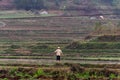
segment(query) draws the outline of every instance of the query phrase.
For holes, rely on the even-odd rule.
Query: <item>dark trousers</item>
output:
[[[56,60],[59,61],[60,61],[60,56],[56,56]]]

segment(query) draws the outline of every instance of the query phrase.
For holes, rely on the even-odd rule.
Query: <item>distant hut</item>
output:
[[[41,11],[40,14],[43,15],[47,15],[48,13],[48,12],[44,10],[45,11]]]

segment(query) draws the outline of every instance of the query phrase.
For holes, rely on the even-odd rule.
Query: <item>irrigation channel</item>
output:
[[[55,60],[51,59],[0,59],[0,65],[52,65],[56,63],[59,63]],[[120,63],[119,59],[118,61],[116,60],[112,61],[110,60],[101,61],[103,60],[98,61],[100,60],[61,60],[60,63],[75,63],[88,64],[120,64]]]

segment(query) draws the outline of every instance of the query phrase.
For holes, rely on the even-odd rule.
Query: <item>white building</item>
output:
[[[43,15],[47,15],[49,13],[46,11],[41,11],[40,14]]]

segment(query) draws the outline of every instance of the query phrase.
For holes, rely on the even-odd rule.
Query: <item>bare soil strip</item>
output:
[[[20,64],[24,65],[22,64],[36,65],[52,65],[59,62],[55,61],[57,60],[53,60],[41,59],[0,59],[0,64]],[[93,61],[79,60],[62,60],[58,63],[75,63],[88,64],[120,64],[120,61],[99,61],[95,60],[97,61]]]

